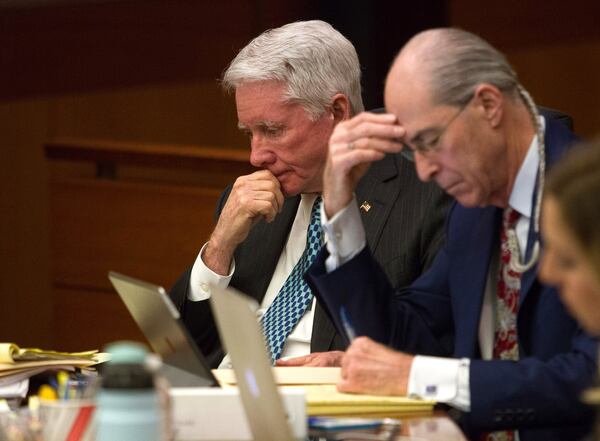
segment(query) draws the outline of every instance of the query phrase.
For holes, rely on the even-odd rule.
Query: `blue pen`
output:
[[[343,327],[347,338],[350,343],[356,338],[356,333],[348,317],[346,309],[343,305],[340,308],[340,315]]]

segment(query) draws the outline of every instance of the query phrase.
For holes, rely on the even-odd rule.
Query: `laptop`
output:
[[[258,306],[255,300],[238,292],[232,288],[221,289],[212,287],[210,300],[220,335],[230,356],[249,425],[254,439],[264,441],[289,441],[294,440],[281,397],[278,392],[271,368],[270,359],[268,355],[263,334],[257,321],[256,310]]]
[[[181,320],[177,309],[170,299],[164,288],[111,271],[108,275],[111,282],[129,311],[148,341],[153,351],[159,354],[163,360],[162,372],[173,387],[219,387],[218,382],[212,373],[209,365],[188,332]]]

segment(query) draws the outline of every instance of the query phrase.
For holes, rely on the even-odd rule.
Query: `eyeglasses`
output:
[[[454,115],[442,128],[438,130],[436,135],[427,140],[418,137],[410,144],[402,141],[403,148],[401,152],[402,156],[411,162],[415,162],[414,154],[417,152],[424,154],[437,148],[440,140],[450,126],[467,107],[473,98],[472,96]]]

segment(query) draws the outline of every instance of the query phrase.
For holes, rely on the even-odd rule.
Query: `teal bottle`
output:
[[[161,412],[159,398],[155,388],[153,374],[146,366],[147,350],[144,345],[134,342],[117,342],[107,346],[105,351],[111,354],[111,359],[104,367],[102,374],[101,387],[97,396],[97,430],[96,441],[161,441]]]

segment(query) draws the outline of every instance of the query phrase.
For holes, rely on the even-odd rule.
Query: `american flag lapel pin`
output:
[[[369,203],[368,201],[364,201],[360,206],[359,208],[366,213],[368,213],[372,207]]]

